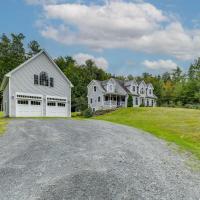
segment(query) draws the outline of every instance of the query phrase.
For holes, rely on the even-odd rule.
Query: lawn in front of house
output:
[[[8,121],[8,118],[4,118],[3,115],[3,114],[4,113],[0,112],[0,135],[1,135],[5,132]]]
[[[174,142],[182,148],[191,152],[195,155],[200,159],[200,110],[189,109],[175,108],[163,108],[158,107],[154,108],[122,108],[110,113],[100,116],[94,117],[94,119],[104,120],[112,122],[126,125],[138,128],[151,133],[156,136],[170,142]]]

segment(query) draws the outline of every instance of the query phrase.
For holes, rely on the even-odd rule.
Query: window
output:
[[[91,97],[90,101],[91,105],[93,101]]]
[[[54,80],[51,76],[50,81],[50,87],[54,87]]]
[[[154,100],[152,100],[152,107],[154,104]]]
[[[28,100],[18,100],[18,104],[28,105]]]
[[[39,84],[38,79],[38,75],[35,74],[34,77],[34,84],[37,85]]]
[[[50,85],[49,84],[48,76],[46,72],[41,72],[40,75],[40,85],[46,86]]]
[[[132,89],[133,91],[134,93],[135,91],[135,87],[134,85]]]
[[[125,102],[125,97],[123,95],[121,98],[122,103],[123,102]]]
[[[98,102],[102,101],[101,100],[100,95],[98,98]]]
[[[109,85],[109,91],[113,91],[113,86],[111,85]]]
[[[140,94],[144,94],[144,89],[142,88],[141,87]]]
[[[138,104],[138,98],[136,96],[135,103],[137,106]]]
[[[96,86],[94,86],[94,92],[96,92]]]
[[[39,101],[31,101],[31,105],[41,105],[41,102]]]
[[[56,106],[56,103],[54,102],[48,102],[47,105],[50,106]]]
[[[65,107],[65,103],[58,103],[58,107]]]
[[[152,90],[150,88],[149,90],[149,94],[152,94]]]

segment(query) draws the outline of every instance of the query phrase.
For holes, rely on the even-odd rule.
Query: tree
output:
[[[38,42],[34,40],[32,42],[31,40],[28,44],[29,51],[28,54],[28,58],[29,58],[38,53],[41,51],[41,48]]]
[[[4,34],[1,36],[0,41],[0,82],[1,82],[5,74],[7,73],[25,61],[26,57],[25,55],[25,51],[23,43],[23,41],[25,37],[22,33],[18,34],[11,34],[11,39],[7,36]]]

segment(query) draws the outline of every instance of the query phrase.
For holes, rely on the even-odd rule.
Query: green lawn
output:
[[[138,128],[149,132],[155,135],[160,138],[164,139],[170,142],[173,142],[180,146],[182,149],[190,151],[194,154],[200,159],[200,110],[187,109],[177,108],[123,108],[111,113],[93,118],[103,120],[126,125]]]
[[[0,112],[0,135],[3,134],[6,129],[7,123],[8,123],[8,119],[4,118],[3,119],[3,114],[4,113]]]

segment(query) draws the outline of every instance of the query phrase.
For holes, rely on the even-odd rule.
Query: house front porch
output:
[[[113,108],[122,107],[126,107],[126,96],[120,95],[106,94],[105,96],[104,94],[104,99],[103,104],[105,108]]]

